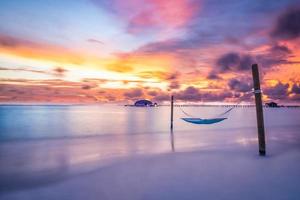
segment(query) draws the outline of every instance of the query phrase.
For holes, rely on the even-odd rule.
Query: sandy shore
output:
[[[293,199],[298,200],[300,196],[300,147],[298,142],[291,144],[274,142],[269,145],[269,154],[265,157],[258,157],[255,144],[244,147],[233,146],[215,149],[205,150],[193,152],[179,152],[148,156],[140,156],[115,162],[107,166],[104,166],[90,172],[64,177],[63,173],[52,179],[44,180],[43,184],[27,187],[9,190],[2,190],[1,195],[1,200],[25,199],[62,199],[66,200],[87,199],[126,199],[130,200],[139,199],[237,199]]]

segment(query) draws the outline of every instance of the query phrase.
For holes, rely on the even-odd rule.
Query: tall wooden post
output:
[[[259,150],[259,154],[263,157],[266,153],[265,134],[264,125],[263,112],[261,94],[260,83],[259,76],[258,65],[253,63],[252,68],[253,81],[255,98],[256,108],[257,122],[258,134]]]
[[[174,98],[172,94],[171,99],[171,115],[170,122],[171,120],[170,127],[171,131],[173,131],[173,112],[174,108],[173,110],[174,104]]]

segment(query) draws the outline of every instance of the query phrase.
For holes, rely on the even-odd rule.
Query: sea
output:
[[[226,120],[215,124],[205,125],[198,125],[185,122],[180,118],[187,117],[186,113],[192,116],[202,118],[214,118],[231,107],[213,106],[192,106],[174,107],[174,127],[172,132],[170,128],[170,106],[146,107],[136,107],[117,105],[98,104],[98,105],[0,105],[0,188],[5,185],[5,190],[16,189],[32,184],[40,185],[45,180],[50,180],[87,172],[97,169],[101,166],[106,166],[112,163],[140,156],[154,156],[158,154],[168,154],[184,152],[203,151],[214,149],[222,149],[238,145],[238,149],[250,147],[253,155],[257,155],[258,151],[256,114],[255,107],[235,107],[228,115]],[[264,108],[264,115],[267,155],[278,154],[272,144],[279,143],[283,146],[280,151],[300,144],[300,108],[293,108],[281,107],[279,108]]]

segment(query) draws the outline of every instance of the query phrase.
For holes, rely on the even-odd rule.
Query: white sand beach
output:
[[[105,166],[100,167],[89,172],[73,175],[63,173],[65,169],[62,168],[55,172],[48,171],[44,180],[36,180],[33,179],[21,187],[16,187],[1,193],[1,200],[10,200],[61,199],[69,200],[84,199],[187,199],[274,199],[299,199],[300,195],[300,173],[299,169],[300,165],[300,143],[284,141],[285,142],[272,141],[269,145],[269,152],[267,156],[263,157],[258,156],[255,143],[246,146],[234,145],[228,145],[222,148],[212,148],[205,150],[190,152],[179,152],[148,156],[136,156],[129,159],[122,159]],[[41,179],[43,176],[35,178]],[[33,183],[37,181],[37,185]]]

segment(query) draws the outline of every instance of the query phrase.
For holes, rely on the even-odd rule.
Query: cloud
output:
[[[250,79],[248,78],[243,78],[239,79],[231,79],[228,81],[228,85],[231,90],[238,92],[247,92],[251,91],[252,88],[252,84]]]
[[[116,82],[126,84],[132,83],[139,84],[143,84],[148,83],[146,84],[153,83],[159,83],[159,81],[155,81],[141,80],[130,80],[126,79],[122,80],[118,79],[107,79],[91,78],[85,78],[81,80],[84,82],[97,84],[101,84],[109,82]]]
[[[38,80],[16,79],[0,79],[1,97],[0,102],[6,101],[11,102],[73,102],[94,101],[94,99],[85,96],[85,94],[79,90],[81,83],[72,82],[59,80]]]
[[[228,53],[221,56],[221,57],[217,59],[216,63],[220,70],[222,72],[230,70],[230,68],[233,68],[239,66],[240,60],[240,56],[236,53]]]
[[[0,50],[1,52],[21,57],[38,59],[54,61],[58,62],[63,63],[82,64],[85,59],[83,55],[73,50],[62,46],[38,42],[11,36],[2,34],[0,32]]]
[[[151,79],[155,78],[160,80],[169,81],[173,81],[178,79],[180,75],[180,73],[178,72],[174,72],[158,71],[141,71],[142,72],[138,72],[136,75],[142,78],[148,79],[152,78]]]
[[[279,45],[277,44],[272,46],[264,53],[256,55],[255,59],[257,63],[261,65],[262,67],[267,68],[275,67],[284,64],[292,64],[295,62],[289,61],[289,57],[292,55],[292,51],[287,47],[283,45]]]
[[[164,75],[166,76],[165,79],[168,80],[174,80],[178,79],[181,74],[181,73],[177,71],[175,72],[171,72],[167,74]]]
[[[8,35],[0,34],[0,47],[13,48],[19,47],[22,46],[26,46],[37,47],[38,45],[33,42],[31,42],[27,40],[16,38]]]
[[[124,61],[122,62],[121,60],[114,63],[110,64],[109,64],[105,67],[109,70],[116,72],[126,73],[127,72],[132,72],[134,68],[133,67],[131,63],[126,61]]]
[[[92,88],[90,85],[82,85],[82,87],[81,88],[85,90],[88,90]]]
[[[287,99],[288,95],[288,91],[289,85],[288,83],[284,84],[280,82],[278,82],[275,86],[271,87],[269,87],[263,90],[263,93],[268,96],[268,98],[275,100],[278,100]]]
[[[104,45],[104,42],[101,41],[96,39],[91,38],[87,40],[87,42],[92,43],[101,44],[99,45]]]
[[[69,70],[67,70],[62,67],[56,67],[52,70],[51,71],[43,70],[39,70],[23,67],[16,68],[0,67],[0,71],[19,71],[35,73],[44,74],[54,76],[61,77],[65,75],[65,73]]]
[[[154,97],[153,100],[156,101],[160,102],[165,101],[170,101],[170,95],[168,94],[161,93],[163,94],[159,94]]]
[[[169,89],[179,89],[180,87],[180,85],[178,81],[172,81],[169,85]]]
[[[107,92],[105,90],[102,90],[98,91],[98,94],[105,94]]]
[[[95,86],[96,82],[74,82],[59,80],[37,80],[15,79],[0,79],[0,87],[1,93],[0,102],[6,101],[11,102],[15,101],[22,102],[98,102],[113,102],[130,100],[134,100],[142,98],[148,98],[154,101],[169,101],[170,97],[170,93],[157,88],[144,88],[145,92],[141,88],[125,89],[115,89],[103,88],[100,90]],[[245,93],[234,91],[228,91],[227,88],[220,89],[216,89],[213,91],[209,91],[192,86],[172,93],[178,101],[196,102],[225,101],[244,100],[248,101],[251,97],[249,93]],[[293,98],[297,98],[295,94]]]
[[[200,101],[202,100],[202,96],[197,88],[196,88],[192,86],[188,87],[186,89],[175,94],[176,98],[176,99],[188,101]]]
[[[229,1],[224,1],[220,2],[214,1],[190,1],[192,6],[193,4],[196,9],[187,24],[185,22],[185,29],[186,31],[183,37],[177,35],[160,41],[150,42],[139,49],[148,52],[156,52],[175,51],[188,49],[203,48],[213,45],[220,46],[220,44],[224,44],[230,38],[239,38],[235,40],[236,44],[246,39],[251,39],[252,45],[247,41],[249,47],[261,42],[264,43],[261,36],[256,34],[260,30],[266,27],[270,24],[270,20],[261,20],[262,18],[267,19],[280,9],[290,2],[282,3],[282,2],[278,5],[272,1],[264,2],[264,4],[258,1],[249,1],[231,0]],[[148,22],[152,23],[152,21],[147,17]],[[163,23],[163,18],[159,20]],[[178,18],[173,16],[176,21]],[[167,23],[164,27],[168,27]],[[256,38],[252,38],[254,34]],[[152,12],[156,14],[157,16],[157,12]],[[201,6],[201,12],[199,11]],[[248,20],[250,17],[252,20]],[[233,19],[235,23],[232,23]]]
[[[295,102],[299,103],[300,99],[300,95],[299,94],[295,94],[297,95],[294,95],[289,98],[291,101],[295,101]]]
[[[125,100],[123,94],[126,92],[130,92],[131,95],[135,96],[138,94],[133,92],[132,93],[132,89],[118,89],[102,88],[100,91],[95,82],[84,82],[86,81],[76,82],[66,81],[57,79],[47,80],[14,79],[0,79],[0,89],[1,93],[0,98],[0,102],[38,102],[77,103],[84,102],[82,103],[95,102],[116,102]]]
[[[158,95],[158,92],[156,91],[148,91],[148,93],[147,94],[151,96],[155,96],[154,97]]]
[[[15,47],[19,45],[19,42],[15,40],[13,40],[13,38],[5,36],[0,36],[0,46],[7,47]]]
[[[265,68],[278,64],[287,63],[287,59],[283,58],[278,58],[274,59],[271,54],[265,55],[256,55],[248,53],[253,50],[269,43],[269,39],[267,31],[274,15],[279,10],[285,8],[290,2],[283,2],[279,4],[273,3],[268,1],[262,4],[258,1],[244,1],[232,0],[230,3],[210,1],[197,1],[196,5],[202,8],[200,12],[196,12],[184,26],[186,31],[182,34],[177,34],[153,40],[143,45],[132,51],[127,53],[127,58],[120,57],[120,61],[114,65],[110,66],[109,69],[121,72],[128,72],[139,71],[140,66],[147,65],[148,60],[159,60],[155,55],[170,55],[170,61],[167,66],[182,72],[190,68],[199,69],[202,67],[215,67],[207,78],[214,80],[220,79],[220,74],[230,72],[245,72],[251,69],[251,65],[254,63],[262,64]],[[126,15],[125,18],[132,22],[129,26],[139,29],[150,29],[156,32],[156,21],[151,17],[154,13],[158,16],[157,12],[148,12],[154,8],[151,6],[154,1],[130,1],[113,1],[110,3],[106,3],[106,6],[113,10],[117,15]],[[134,58],[147,55],[147,59],[137,63]],[[235,38],[235,42],[228,43],[228,38]],[[272,49],[283,53],[284,49]],[[250,22],[244,23],[249,18],[254,19]],[[164,62],[155,66],[166,66]],[[228,49],[232,49],[232,52],[227,52]],[[163,23],[163,18],[159,20]],[[216,13],[225,13],[220,15]],[[267,20],[261,20],[262,17]],[[206,53],[211,51],[215,53]],[[96,2],[98,6],[100,2]],[[235,23],[231,22],[235,19]],[[245,46],[250,47],[246,49]]]
[[[109,102],[113,102],[117,100],[118,99],[114,96],[110,95],[106,95],[105,97]]]
[[[288,60],[292,56],[292,52],[287,46],[275,44],[272,45],[263,52],[254,54],[253,55],[240,53],[236,52],[232,52],[226,53],[217,58],[215,62],[215,67],[210,73],[208,77],[211,79],[210,75],[212,74],[212,78],[215,78],[213,74],[232,72],[245,72],[251,70],[251,66],[256,63],[260,65],[265,69],[277,66],[283,64],[291,64],[296,63]]]
[[[296,84],[298,83],[294,83],[292,87],[292,88],[291,92],[295,94],[300,94],[300,83]]]
[[[124,96],[130,98],[134,98],[141,97],[143,95],[143,91],[140,89],[133,89],[124,93]]]
[[[293,83],[292,88],[290,92],[289,98],[290,100],[299,102],[300,100],[300,84],[299,82],[297,83]]]
[[[233,52],[229,53],[227,53],[218,58],[216,62],[217,71],[223,72],[232,71],[242,71],[249,70],[254,62],[254,59],[249,55],[241,55],[237,53]]]
[[[231,92],[225,91],[223,91],[218,93],[214,92],[207,92],[203,94],[202,100],[207,102],[214,101],[226,101],[226,99],[229,99],[233,97],[233,94]]]
[[[93,81],[82,80],[83,84],[81,85],[81,89],[85,90],[89,90],[95,88],[97,88],[99,84],[99,82]]]
[[[22,67],[18,68],[14,68],[0,67],[0,71],[22,71],[35,73],[48,74],[49,72],[41,70],[36,70]]]
[[[212,72],[211,71],[207,77],[207,79],[214,80],[218,80],[223,79],[216,73],[218,72],[213,71]]]
[[[300,35],[300,8],[298,4],[298,7],[295,7],[291,8],[280,15],[277,20],[275,27],[271,34],[272,37],[280,39],[295,39],[299,37]]]
[[[68,70],[63,68],[63,67],[58,66],[59,67],[55,67],[53,70],[54,73],[52,74],[59,77],[65,76],[65,73],[69,71]]]
[[[275,45],[272,46],[269,51],[270,51],[270,53],[278,55],[282,55],[291,54],[292,52],[287,46],[275,44]]]
[[[134,0],[112,0],[108,2],[97,0],[92,0],[95,4],[102,8],[104,7],[111,11],[116,15],[127,23],[127,32],[134,34],[138,34],[148,32],[154,29],[158,31],[166,29],[172,29],[184,26],[193,18],[199,9],[199,1],[183,0],[174,0],[170,1],[158,0],[142,0],[138,1]]]
[[[177,100],[194,102],[205,101],[224,101],[228,98],[232,98],[233,97],[232,93],[227,91],[215,92],[200,92],[200,90],[198,88],[191,86],[183,90],[178,92],[174,93],[174,95]]]

